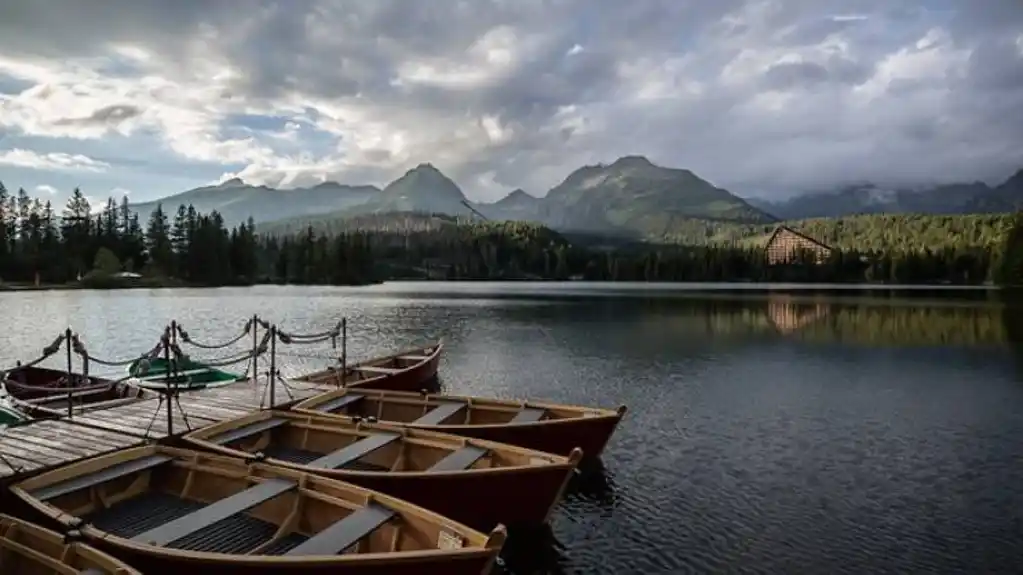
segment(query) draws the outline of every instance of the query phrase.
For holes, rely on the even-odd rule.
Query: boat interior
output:
[[[66,372],[47,369],[39,372],[25,370],[13,373],[5,385],[5,389],[12,399],[25,405],[47,410],[66,410],[69,401],[78,406],[88,405],[90,409],[111,407],[146,397],[148,392],[137,387],[101,378],[72,374],[70,380]]]
[[[24,575],[78,575],[82,573],[89,575],[103,575],[114,573],[137,575],[137,571],[132,570],[114,559],[90,547],[77,543],[66,543],[60,534],[16,519],[10,516],[0,514],[0,573]]]
[[[373,417],[380,421],[389,421],[427,426],[446,425],[491,425],[528,424],[542,421],[605,415],[603,410],[591,410],[567,406],[545,405],[533,403],[437,395],[427,395],[403,392],[379,392],[372,390],[346,390],[323,397],[315,402],[307,401],[299,407],[310,411],[364,418]]]
[[[303,473],[219,456],[172,448],[142,447],[67,467],[30,479],[16,487],[46,513],[48,506],[85,521],[85,526],[140,544],[186,551],[243,555],[271,555],[292,557],[430,550],[443,543],[448,549],[482,545],[485,541],[469,541],[480,533],[459,531],[387,497],[383,503],[370,491]]]
[[[260,453],[276,460],[312,468],[373,472],[422,472],[435,473],[535,465],[562,461],[560,457],[519,448],[425,431],[405,430],[384,426],[364,425],[335,419],[310,417],[286,412],[275,412],[255,418],[244,418],[242,424],[229,427],[222,424],[189,436],[210,445],[252,454]]]
[[[343,370],[337,367],[333,367],[305,378],[311,381],[322,382],[341,381],[342,370],[344,372],[344,384],[350,384],[356,382],[400,373],[431,359],[432,355],[437,351],[437,346],[404,352],[387,357],[354,364]]]

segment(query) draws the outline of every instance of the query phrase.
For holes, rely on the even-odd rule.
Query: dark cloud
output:
[[[909,4],[878,0],[699,1],[693,0],[485,0],[278,2],[267,0],[111,0],[95,3],[48,0],[0,0],[0,54],[13,58],[32,56],[53,60],[107,55],[114,44],[142,47],[156,60],[145,65],[182,85],[203,86],[219,65],[235,74],[198,105],[231,113],[286,115],[297,108],[312,108],[304,114],[330,132],[339,161],[324,161],[327,176],[358,182],[387,180],[421,161],[433,161],[472,193],[496,195],[502,187],[540,194],[578,165],[643,153],[659,163],[688,167],[719,184],[736,188],[815,187],[849,179],[903,180],[927,176],[931,180],[997,179],[1023,163],[1023,64],[1018,37],[1023,28],[1023,4],[1017,0],[955,1]],[[112,125],[145,117],[152,110],[132,100],[106,102],[89,113],[55,122]],[[250,170],[280,181],[286,168],[270,162]],[[106,68],[110,77],[131,78],[136,63]],[[485,133],[484,118],[499,125],[499,135]],[[321,154],[326,131],[315,133],[317,154]],[[158,100],[158,88],[139,89]],[[931,45],[916,46],[932,30]]]

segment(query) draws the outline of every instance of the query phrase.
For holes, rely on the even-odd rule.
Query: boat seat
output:
[[[468,445],[449,454],[429,468],[427,471],[434,472],[462,471],[467,469],[488,453],[488,449]]]
[[[509,421],[509,423],[530,423],[540,421],[547,411],[543,409],[529,408],[524,408],[516,414],[514,418]]]
[[[429,411],[411,423],[418,425],[437,425],[452,416],[464,410],[468,406],[464,403],[458,402],[443,402],[438,406]]]
[[[372,502],[365,507],[336,522],[287,552],[286,556],[301,556],[336,555],[347,549],[369,535],[396,515],[395,511]]]
[[[211,437],[208,441],[220,445],[224,445],[232,442],[241,439],[262,433],[266,431],[280,427],[288,423],[288,419],[278,418],[270,418],[239,427]]]
[[[314,407],[315,411],[328,412],[334,412],[346,407],[353,405],[361,400],[365,399],[365,396],[352,393],[346,393],[346,394],[323,403]]]
[[[22,400],[31,403],[44,403],[61,399],[66,400],[69,394],[65,391],[54,393],[34,398]],[[92,389],[81,391],[72,391],[70,394],[73,400],[94,395],[104,394],[110,392],[111,386],[104,386],[97,389]]]
[[[157,454],[135,459],[104,468],[95,472],[78,476],[44,487],[32,492],[33,497],[41,501],[46,501],[70,493],[95,486],[105,482],[156,467],[172,460],[171,456]]]
[[[217,522],[252,508],[297,487],[297,482],[283,479],[268,479],[254,486],[203,507],[198,510],[149,530],[135,536],[131,540],[154,545],[165,546],[184,537],[197,532]]]
[[[376,433],[306,464],[309,467],[325,469],[338,469],[358,459],[399,439],[400,435],[396,433]]]
[[[369,373],[388,374],[395,374],[404,371],[403,369],[395,368],[391,368],[379,366],[356,366],[355,369],[361,371]]]
[[[138,377],[136,378],[145,381],[150,381],[156,379],[166,378],[171,376],[170,370],[166,370]],[[178,371],[173,375],[178,377],[189,376],[201,374],[211,371],[209,368],[201,368],[182,371]]]
[[[398,359],[409,361],[413,361],[418,362],[425,361],[429,359],[429,357],[420,355],[403,355],[398,357]]]

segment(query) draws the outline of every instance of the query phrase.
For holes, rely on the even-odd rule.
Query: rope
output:
[[[10,373],[23,369],[32,367],[42,362],[59,351],[65,339],[65,335],[60,335],[50,344],[43,348],[41,357],[31,362],[24,364],[19,363],[14,367],[0,372],[3,376],[3,379],[6,380]]]
[[[334,354],[318,355],[314,353],[307,353],[285,350],[278,350],[277,353],[280,356],[293,357],[305,359],[332,360],[339,360],[338,355]]]
[[[72,346],[75,353],[82,357],[84,361],[98,364],[110,367],[117,367],[128,366],[143,359],[151,359],[158,356],[164,345],[162,341],[150,350],[140,355],[124,360],[117,361],[113,360],[104,360],[91,355],[84,344],[82,343],[77,334],[72,336]]]
[[[177,333],[183,342],[204,349],[220,349],[228,347],[237,343],[243,339],[247,335],[251,332],[253,325],[253,320],[249,319],[245,324],[242,332],[236,337],[226,342],[218,344],[206,344],[195,341],[191,339],[187,332],[178,323],[176,326]]]
[[[334,339],[341,335],[342,322],[338,322],[335,326],[328,330],[323,332],[308,334],[298,334],[285,332],[279,329],[277,330],[278,338],[282,343],[289,344],[310,344],[319,343]]]
[[[223,367],[247,361],[253,358],[266,353],[269,349],[270,332],[266,332],[262,341],[255,350],[248,350],[225,358],[213,359],[203,359],[199,362],[208,367]],[[190,357],[182,351],[177,345],[171,344],[171,349],[178,361],[183,363],[192,361]]]

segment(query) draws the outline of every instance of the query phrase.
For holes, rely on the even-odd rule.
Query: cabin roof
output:
[[[764,246],[770,246],[771,244],[782,231],[786,231],[811,243],[818,247],[830,251],[834,249],[820,241],[799,232],[787,226],[782,225],[777,227]]]

